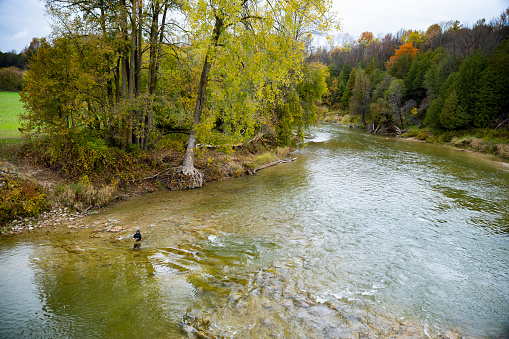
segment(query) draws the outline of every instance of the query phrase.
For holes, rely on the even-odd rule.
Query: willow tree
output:
[[[200,51],[203,59],[191,130],[182,166],[178,170],[184,176],[185,186],[189,188],[200,187],[202,183],[202,174],[194,168],[194,157],[197,140],[210,132],[218,120],[227,126],[227,137],[225,141],[244,138],[253,133],[256,125],[270,120],[271,104],[281,99],[285,88],[293,81],[298,81],[302,76],[302,67],[304,56],[304,39],[309,38],[313,31],[326,32],[337,23],[329,17],[332,0],[319,0],[312,2],[305,0],[271,0],[267,1],[243,0],[190,0],[184,7],[189,27],[193,34],[191,39]]]

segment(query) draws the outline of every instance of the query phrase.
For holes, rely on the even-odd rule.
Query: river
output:
[[[356,130],[327,125],[310,131],[307,144],[294,162],[268,168],[252,176],[208,184],[200,189],[174,192],[164,191],[120,202],[102,212],[80,219],[78,228],[44,229],[10,238],[3,238],[0,244],[1,338],[174,338],[203,335],[239,338],[425,338],[429,337],[506,338],[509,326],[509,167],[507,163],[485,155],[455,150],[441,146],[372,135]],[[144,239],[140,250],[133,250],[130,238],[136,229],[140,229]],[[105,232],[113,226],[124,229],[117,233]]]

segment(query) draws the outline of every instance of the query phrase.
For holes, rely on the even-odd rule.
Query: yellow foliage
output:
[[[48,207],[47,197],[42,188],[35,183],[27,180],[21,179],[13,175],[0,173],[0,225],[16,218],[17,217],[29,217],[36,216],[42,211],[47,209]]]

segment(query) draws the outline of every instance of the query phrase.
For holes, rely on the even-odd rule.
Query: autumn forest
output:
[[[483,18],[469,28],[456,21],[444,22],[430,26],[426,31],[401,30],[396,35],[390,34],[376,40],[371,32],[365,32],[357,41],[350,41],[329,51],[320,48],[311,53],[307,60],[326,64],[330,71],[327,94],[323,98],[323,102],[330,110],[338,110],[343,114],[349,113],[354,119],[373,132],[399,133],[410,125],[427,126],[441,130],[456,130],[474,128],[488,128],[499,129],[507,126],[509,122],[509,70],[508,11],[488,23]]]
[[[340,28],[339,14],[331,11],[331,0],[250,1],[156,0],[46,0],[46,9],[53,22],[53,32],[48,38],[36,38],[20,53],[0,53],[0,90],[19,92],[23,106],[19,129],[25,138],[16,153],[74,183],[70,197],[83,200],[82,187],[109,187],[111,192],[103,202],[83,202],[83,206],[105,204],[119,187],[162,178],[157,176],[171,167],[175,170],[164,185],[175,189],[200,187],[205,180],[254,172],[257,166],[275,159],[262,153],[268,150],[296,147],[303,141],[306,128],[321,121],[332,121],[380,134],[414,137],[432,142],[457,141],[456,146],[464,145],[455,133],[481,133],[486,143],[471,138],[467,143],[477,142],[477,150],[509,158],[509,35],[509,9],[490,21],[481,19],[471,26],[452,20],[433,24],[426,31],[404,30],[376,38],[372,32],[365,32],[355,40],[344,35],[328,36],[331,46],[317,47],[312,36],[332,34]],[[234,154],[243,158],[235,163]],[[203,155],[214,150],[214,156]],[[195,168],[197,156],[201,164]]]

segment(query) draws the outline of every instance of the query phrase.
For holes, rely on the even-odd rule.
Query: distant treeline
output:
[[[30,58],[35,54],[40,45],[40,39],[34,38],[28,47],[24,48],[19,54],[14,51],[6,52],[0,52],[0,91],[21,91],[22,89],[23,71],[29,68],[28,67]]]
[[[357,41],[348,41],[330,50],[318,49],[309,56],[309,60],[320,62],[328,66],[330,73],[328,84],[329,91],[323,98],[323,103],[343,114],[348,114],[372,131],[394,132],[411,125],[426,125],[431,127],[452,130],[478,127],[483,128],[498,128],[509,124],[509,8],[497,18],[488,23],[483,18],[471,27],[465,27],[456,20],[432,25],[425,31],[402,30],[395,35],[389,33],[381,39],[375,39],[372,33],[365,31]]]

